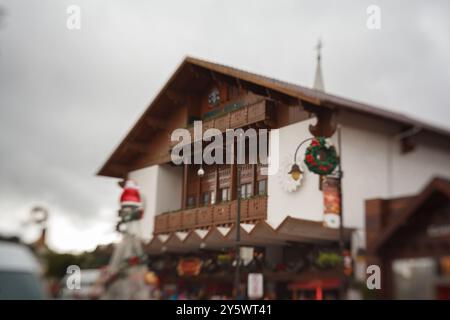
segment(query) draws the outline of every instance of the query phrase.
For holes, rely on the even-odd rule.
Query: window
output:
[[[212,204],[214,205],[216,201],[215,191],[211,191],[211,204]]]
[[[204,192],[202,195],[202,204],[204,205],[215,204],[215,192],[213,191],[207,191],[209,192]]]
[[[258,194],[261,195],[266,195],[267,193],[267,180],[261,180],[259,181],[258,182]]]
[[[245,199],[246,198],[250,198],[253,194],[253,190],[251,182],[246,184],[242,184],[241,187],[241,198]]]
[[[210,192],[204,192],[202,195],[202,204],[205,205],[209,205],[210,201]]]
[[[223,202],[232,200],[231,199],[231,197],[230,188],[223,188],[220,190],[221,196],[221,201]]]
[[[195,196],[189,196],[187,200],[187,207],[195,207],[196,203],[196,201]]]

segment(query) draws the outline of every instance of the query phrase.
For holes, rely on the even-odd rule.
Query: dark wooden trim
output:
[[[165,124],[167,121],[165,119],[154,117],[146,117],[145,120],[146,125],[154,129],[159,130],[167,129],[167,127]]]
[[[215,204],[219,203],[220,202],[219,199],[219,165],[216,165],[215,168],[215,187],[214,185],[215,193]]]
[[[196,206],[200,206],[202,193],[201,194],[202,182],[203,177],[198,177],[197,192]],[[194,166],[194,174],[196,174],[197,168],[197,166]]]
[[[237,177],[237,166],[234,162],[231,166],[231,187],[230,185],[231,191],[231,200],[236,200],[237,198],[237,187],[236,183]]]
[[[181,207],[182,209],[186,209],[187,204],[187,200],[188,176],[189,169],[188,164],[184,164],[183,167],[183,172],[182,191],[182,202]]]

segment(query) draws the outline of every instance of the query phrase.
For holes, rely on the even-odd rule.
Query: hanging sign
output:
[[[338,228],[340,225],[341,201],[339,193],[339,186],[340,180],[336,178],[332,177],[324,177],[322,188],[324,200],[324,226],[331,228]]]
[[[240,255],[244,265],[248,265],[253,259],[254,255],[254,248],[252,247],[240,247]]]
[[[249,273],[248,276],[247,290],[248,298],[253,299],[259,299],[263,297],[264,289],[263,274],[261,273]]]

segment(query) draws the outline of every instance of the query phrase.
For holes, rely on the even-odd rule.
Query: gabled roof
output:
[[[405,125],[417,127],[446,136],[450,136],[450,131],[442,128],[437,127],[402,114],[386,110],[381,108],[340,97],[318,90],[308,88],[227,66],[191,57],[186,57],[169,79],[144,113],[115,150],[104,165],[98,172],[99,175],[108,176],[115,176],[108,166],[119,163],[125,149],[126,144],[132,142],[141,135],[142,127],[148,126],[148,123],[154,115],[168,110],[167,106],[168,102],[164,97],[166,92],[172,87],[177,89],[184,85],[192,85],[195,81],[186,80],[187,74],[190,70],[197,69],[237,79],[241,82],[246,83],[295,99],[305,101],[317,107],[336,108],[349,110],[393,121]],[[147,133],[146,136],[152,136]]]
[[[431,199],[433,195],[440,194],[444,196],[450,202],[450,180],[442,178],[434,178],[416,197],[412,198],[408,205],[399,213],[399,217],[380,234],[377,240],[373,246],[375,252],[376,251],[380,250],[402,226],[406,225],[412,216],[418,212],[420,212],[420,208],[429,201],[433,201],[429,199]]]

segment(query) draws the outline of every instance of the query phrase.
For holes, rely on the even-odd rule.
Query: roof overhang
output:
[[[398,218],[381,233],[373,245],[374,252],[378,252],[389,243],[389,241],[396,233],[401,228],[406,226],[413,215],[420,211],[420,208],[432,200],[433,195],[442,195],[441,199],[447,199],[444,201],[449,201],[450,197],[450,181],[443,178],[435,178],[415,197],[411,199],[407,206],[398,214]]]
[[[240,224],[240,244],[243,246],[282,246],[294,243],[319,244],[328,244],[338,242],[340,238],[339,230],[325,227],[322,222],[293,218],[289,216],[276,228],[272,228],[266,221],[260,221],[255,224]],[[194,252],[200,250],[220,250],[236,246],[236,224],[231,227],[220,227],[216,226],[212,227],[207,230],[192,230],[184,234],[181,238],[179,234],[175,232],[167,234],[155,236],[146,246],[146,250],[149,254],[174,253],[183,253]],[[353,229],[348,228],[344,228],[344,237],[346,241],[349,240]]]

